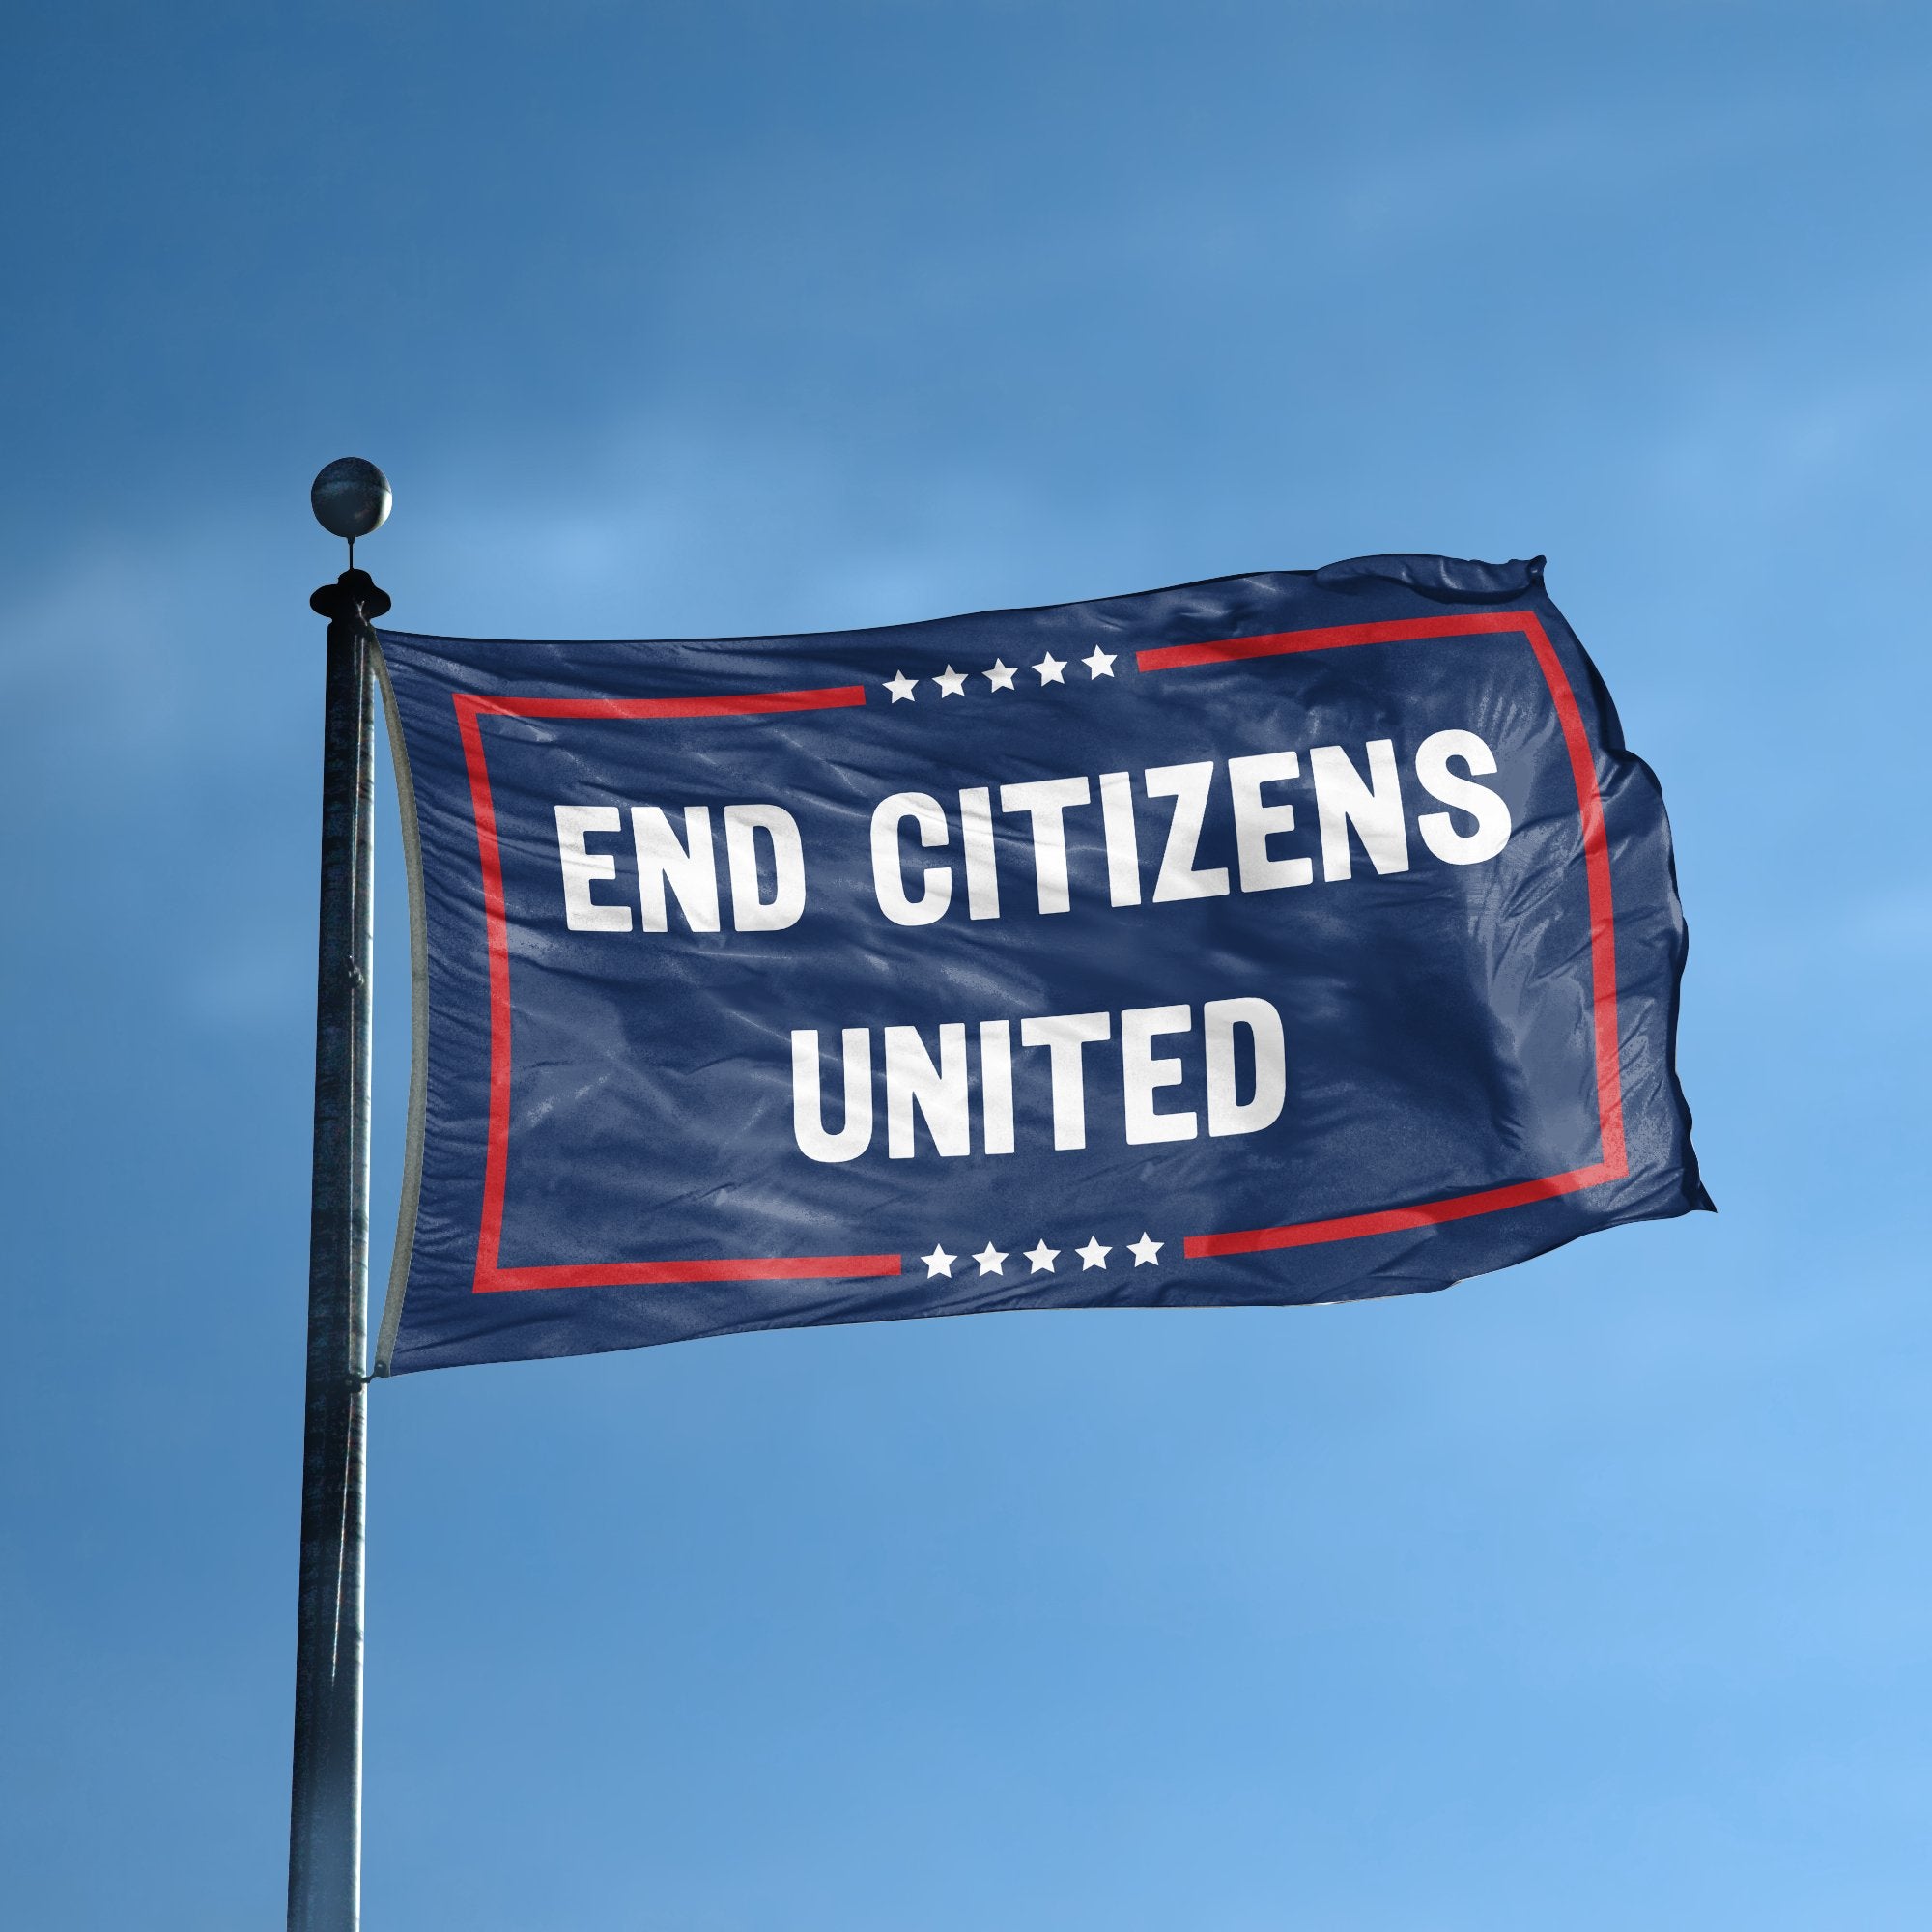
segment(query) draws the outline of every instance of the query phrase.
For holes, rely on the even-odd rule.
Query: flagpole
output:
[[[354,562],[354,542],[386,518],[390,491],[381,471],[357,459],[342,459],[317,476],[311,498],[319,522],[350,542],[351,569],[313,594],[310,607],[327,619],[309,1290],[288,1919],[290,1932],[355,1932],[359,1923],[369,1159],[373,817],[373,619],[388,611],[390,599]]]

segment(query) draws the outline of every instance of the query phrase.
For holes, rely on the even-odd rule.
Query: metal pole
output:
[[[312,596],[311,607],[330,620],[327,632],[307,1364],[288,1922],[291,1932],[356,1932],[359,1915],[370,1066],[373,816],[373,619],[388,611],[389,600],[363,572],[352,569]]]

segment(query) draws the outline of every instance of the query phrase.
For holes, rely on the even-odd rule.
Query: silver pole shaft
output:
[[[387,610],[388,600],[362,572],[352,570],[311,601],[330,620],[327,639],[307,1362],[288,1922],[291,1932],[356,1932],[359,1923],[367,1308],[373,820],[373,687],[369,619]]]

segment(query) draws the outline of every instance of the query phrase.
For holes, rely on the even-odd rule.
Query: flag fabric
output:
[[[764,1328],[1018,1309],[1320,1303],[1437,1289],[1611,1225],[1705,1208],[1673,1055],[1685,935],[1660,786],[1626,746],[1607,692],[1544,588],[1542,567],[1398,554],[1078,603],[848,633],[668,642],[514,642],[380,634],[412,875],[417,1051],[402,1225],[378,1357],[381,1373],[616,1349]]]

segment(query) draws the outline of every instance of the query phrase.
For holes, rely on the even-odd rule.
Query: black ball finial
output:
[[[373,532],[387,519],[393,502],[389,480],[376,465],[358,457],[344,457],[327,464],[316,476],[310,490],[313,515],[326,530],[350,542]]]

